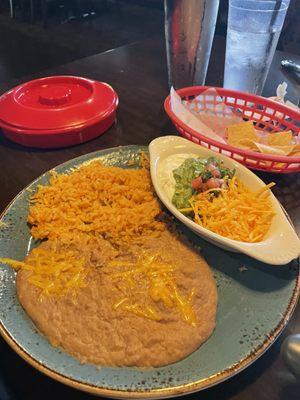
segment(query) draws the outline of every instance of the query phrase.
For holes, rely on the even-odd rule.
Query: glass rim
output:
[[[248,8],[232,4],[235,2],[240,0],[230,0],[229,2],[229,6],[230,8],[234,8],[239,10],[256,12],[258,11],[264,13],[277,13],[282,12],[288,9],[288,2],[283,0],[280,6],[280,8],[276,9],[270,9],[252,8]],[[264,0],[259,2],[261,3],[259,4],[273,3],[277,2],[273,0]],[[252,2],[256,0],[247,0],[248,2]],[[259,7],[258,3],[257,6],[258,7]]]

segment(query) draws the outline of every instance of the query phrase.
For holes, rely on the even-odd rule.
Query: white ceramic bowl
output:
[[[250,243],[233,240],[222,236],[200,226],[188,218],[183,214],[173,205],[171,200],[174,192],[175,182],[172,171],[182,163],[187,158],[192,156],[206,158],[212,156],[218,157],[223,160],[226,167],[236,169],[236,174],[251,190],[256,191],[265,186],[264,182],[248,169],[239,163],[223,155],[218,154],[206,148],[200,146],[180,137],[174,136],[160,137],[152,141],[149,146],[151,169],[151,176],[154,187],[157,194],[160,199],[172,214],[197,234],[212,243],[227,250],[244,253],[254,258],[266,263],[276,265],[283,265],[300,256],[300,241],[294,229],[288,220],[280,204],[273,194],[270,194],[270,199],[274,210],[276,214],[273,219],[268,233],[263,241],[255,243]]]

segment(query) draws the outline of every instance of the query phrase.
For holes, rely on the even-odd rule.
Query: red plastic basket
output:
[[[217,95],[203,95],[197,106],[199,110],[209,109],[211,112],[221,101],[230,107],[246,120],[250,120],[256,123],[256,128],[270,133],[275,132],[291,130],[294,136],[300,136],[300,112],[279,103],[262,97],[237,91],[221,88],[204,86],[185,87],[176,91],[182,100],[190,101],[208,89],[216,89]],[[300,156],[284,156],[265,154],[241,149],[209,138],[191,128],[181,121],[171,110],[170,97],[169,95],[164,102],[165,110],[180,134],[190,140],[200,145],[230,157],[252,169],[280,173],[291,173],[300,172]]]

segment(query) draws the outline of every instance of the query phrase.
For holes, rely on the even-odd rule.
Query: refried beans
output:
[[[181,238],[166,230],[159,238],[153,237],[146,239],[142,247],[135,245],[116,255],[114,248],[107,245],[94,247],[92,245],[87,249],[89,261],[87,266],[92,270],[87,278],[87,285],[74,294],[70,293],[64,296],[40,296],[40,290],[28,282],[29,271],[19,270],[17,277],[17,291],[20,302],[28,314],[40,330],[54,346],[60,346],[83,363],[91,363],[107,366],[124,366],[157,367],[175,362],[189,355],[208,339],[215,327],[217,300],[217,291],[215,282],[209,267],[202,257]],[[154,304],[161,317],[158,322],[132,313],[123,308],[114,309],[114,305],[124,296],[118,285],[105,270],[111,259],[123,260],[134,259],[140,252],[145,250],[154,254],[159,254],[163,261],[176,266],[175,278],[180,294],[188,297],[192,288],[194,292],[192,304],[196,317],[196,325],[193,326],[185,321],[174,307],[168,308],[160,302]],[[79,244],[71,244],[72,251],[77,247],[78,255],[85,251]],[[56,250],[62,252],[67,251],[70,246],[63,244]],[[40,245],[51,249],[51,240]],[[30,262],[30,254],[26,261]]]

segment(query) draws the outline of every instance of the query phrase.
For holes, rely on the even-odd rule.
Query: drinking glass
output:
[[[226,48],[224,79],[224,87],[260,95],[262,91],[277,45],[289,4],[289,0],[266,1],[258,0],[229,0],[229,9]]]
[[[168,71],[169,85],[177,88],[194,85],[203,85],[205,81],[207,70],[215,28],[219,4],[219,0],[165,0],[164,4],[165,8],[165,29]]]

